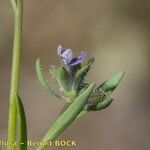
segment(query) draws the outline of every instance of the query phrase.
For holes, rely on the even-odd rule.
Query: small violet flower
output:
[[[83,62],[86,56],[86,52],[84,52],[82,51],[79,56],[75,57],[73,57],[73,54],[72,49],[67,49],[63,48],[60,44],[57,49],[57,55],[58,55],[60,59],[62,59],[64,63],[67,68],[71,69],[71,67],[72,67]]]

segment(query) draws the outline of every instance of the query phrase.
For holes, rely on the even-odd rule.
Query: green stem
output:
[[[19,85],[20,67],[20,55],[22,39],[22,20],[23,8],[22,1],[20,0],[11,0],[12,5],[14,12],[15,23],[14,24],[14,37],[13,50],[12,67],[11,80],[10,91],[9,108],[9,112],[8,129],[8,148],[6,149],[11,150],[15,150],[16,134],[16,126],[17,112],[16,101],[18,94]]]

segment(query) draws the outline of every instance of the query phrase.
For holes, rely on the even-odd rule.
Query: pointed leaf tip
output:
[[[18,148],[21,150],[26,150],[27,148],[27,128],[26,119],[24,107],[22,102],[19,96],[16,98],[17,111],[18,129]],[[25,144],[22,144],[23,143]]]
[[[103,91],[108,92],[113,92],[117,86],[118,86],[120,82],[123,78],[125,74],[125,72],[123,71],[121,71],[119,72],[106,81],[101,85],[98,87],[101,88]]]
[[[87,64],[91,66],[92,65],[94,61],[94,57],[92,57],[88,62]]]

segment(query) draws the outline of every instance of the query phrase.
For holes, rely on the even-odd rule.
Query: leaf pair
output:
[[[126,72],[122,71],[118,73],[113,76],[109,79],[104,82],[95,89],[98,92],[102,91],[106,94],[105,95],[104,97],[101,97],[98,99],[97,100],[93,105],[90,105],[86,104],[84,108],[80,114],[79,114],[78,118],[82,117],[84,115],[90,111],[98,111],[103,109],[107,107],[112,103],[113,99],[114,98],[110,98],[112,97],[110,96],[112,92],[116,89],[123,77],[125,73]],[[92,96],[92,93],[91,94]]]
[[[95,107],[96,108],[89,108],[92,110],[100,110],[105,108],[111,104],[113,100],[113,98],[111,98],[111,93],[116,89],[123,77],[125,73],[126,72],[122,71],[116,74],[106,81],[96,88],[96,91],[102,91],[106,94],[105,95],[102,100],[102,101],[99,102]]]

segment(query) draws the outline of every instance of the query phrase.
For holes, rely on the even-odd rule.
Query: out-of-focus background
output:
[[[90,113],[82,119],[75,121],[58,139],[68,139],[77,141],[77,147],[73,148],[47,148],[50,149],[60,149],[99,150],[150,150],[150,68],[150,7],[150,1],[146,0],[76,0],[72,1],[66,0],[24,0],[23,41],[23,45],[21,73],[21,87],[20,94],[25,107],[28,125],[28,138],[35,141],[40,139],[56,118],[64,104],[64,102],[58,100],[50,95],[39,86],[35,72],[35,61],[40,56],[47,78],[51,80],[48,74],[48,68],[51,64],[58,65],[60,63],[56,54],[56,48],[60,43],[66,48],[72,48],[77,56],[82,49],[88,51],[88,58],[94,56],[96,61],[89,75],[88,80],[100,83],[115,73],[121,70],[126,70],[126,76],[112,96],[116,98],[115,99],[112,106],[100,112]],[[0,139],[7,139],[7,133],[8,99],[11,65],[11,61],[13,37],[13,13],[8,0],[0,0]],[[30,147],[31,150],[36,148]],[[2,150],[6,148],[1,147]]]

